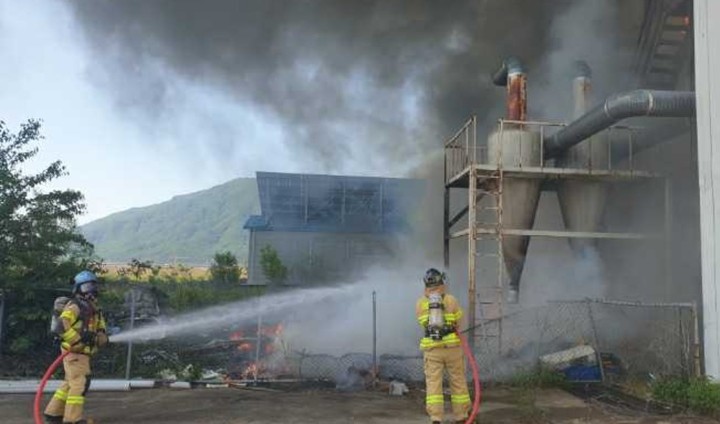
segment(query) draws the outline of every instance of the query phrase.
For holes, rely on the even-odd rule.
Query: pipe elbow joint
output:
[[[506,86],[507,84],[508,75],[516,74],[521,73],[525,73],[525,69],[520,59],[514,56],[508,56],[503,62],[498,70],[491,75],[492,80],[494,85],[501,86]]]

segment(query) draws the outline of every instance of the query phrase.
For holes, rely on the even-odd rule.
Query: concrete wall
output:
[[[720,312],[720,249],[720,79],[720,24],[720,3],[716,0],[695,0],[694,5],[695,33],[695,62],[697,110],[698,182],[699,180],[702,267],[704,358],[706,375],[714,379],[720,379],[720,326],[718,321]]]
[[[286,283],[302,285],[324,282],[345,282],[358,272],[387,260],[391,258],[396,248],[396,239],[391,236],[379,234],[355,234],[292,232],[260,232],[252,233],[249,257],[249,284],[268,284],[260,265],[260,250],[268,244],[275,249],[289,273]]]

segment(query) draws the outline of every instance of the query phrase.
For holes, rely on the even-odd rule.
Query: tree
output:
[[[215,253],[210,268],[210,272],[213,280],[227,283],[230,282],[235,283],[240,280],[240,269],[237,258],[232,252],[228,251]]]
[[[265,245],[260,252],[260,263],[263,273],[270,282],[274,284],[281,284],[286,280],[288,271],[286,267],[283,264],[276,250],[269,245]]]
[[[136,281],[140,281],[145,274],[153,274],[153,262],[148,260],[144,261],[134,258],[133,257],[126,267],[128,267],[127,272],[133,276]]]
[[[21,125],[18,133],[12,133],[4,122],[0,121],[0,290],[5,290],[8,295],[7,343],[3,345],[12,352],[37,352],[43,347],[51,350],[51,344],[47,342],[47,327],[52,300],[59,294],[59,290],[70,290],[69,279],[82,268],[97,269],[98,264],[93,258],[93,246],[77,231],[76,219],[85,209],[82,193],[74,190],[44,190],[47,184],[66,174],[65,168],[60,161],[55,161],[39,172],[34,174],[25,172],[26,162],[38,154],[36,143],[43,139],[40,132],[41,124],[36,120],[29,120]]]
[[[0,283],[10,281],[66,281],[79,266],[86,266],[93,253],[93,246],[77,231],[76,219],[85,209],[82,193],[74,190],[42,190],[43,186],[66,174],[65,168],[60,161],[56,161],[37,174],[24,174],[22,165],[38,153],[38,148],[31,145],[43,139],[40,133],[41,121],[27,120],[16,134],[10,132],[5,123],[0,120]]]

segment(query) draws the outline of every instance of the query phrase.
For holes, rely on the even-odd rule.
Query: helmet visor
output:
[[[431,287],[438,286],[444,284],[444,276],[442,273],[436,272],[428,272],[424,278],[424,282],[427,287]]]
[[[98,291],[98,287],[96,282],[91,281],[80,285],[78,290],[82,294],[88,294],[97,295]]]

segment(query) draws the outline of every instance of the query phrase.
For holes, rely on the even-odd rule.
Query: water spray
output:
[[[170,321],[138,328],[123,332],[111,337],[112,343],[125,343],[135,341],[145,341],[161,339],[170,336],[174,336],[196,332],[201,330],[212,329],[230,323],[234,324],[254,319],[261,314],[265,315],[289,310],[301,306],[305,307],[319,304],[332,299],[351,296],[363,288],[357,284],[344,286],[294,290],[289,292],[248,300],[239,301],[219,306],[210,307],[202,310],[180,315]]]

